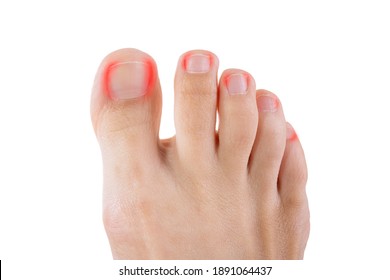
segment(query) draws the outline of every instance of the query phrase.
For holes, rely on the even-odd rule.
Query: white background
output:
[[[306,252],[305,270],[320,275],[327,274],[338,280],[338,275],[386,275],[389,258],[389,195],[390,91],[390,10],[384,1],[203,1],[14,1],[0,0],[0,254],[4,272],[12,279],[22,279],[21,275],[40,274],[42,279],[65,279],[69,275],[83,274],[103,267],[112,265],[110,251],[101,220],[102,175],[100,153],[89,119],[89,98],[94,75],[102,58],[111,51],[125,47],[135,47],[152,55],[158,64],[164,101],[161,137],[173,136],[173,77],[178,57],[187,50],[200,48],[212,51],[219,57],[221,70],[233,67],[247,70],[255,77],[258,88],[265,88],[277,93],[283,104],[286,117],[296,128],[305,150],[309,169],[308,191],[311,213],[312,230]]]

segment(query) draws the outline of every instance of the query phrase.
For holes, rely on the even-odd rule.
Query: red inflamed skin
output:
[[[168,139],[160,139],[159,135],[162,106],[162,95],[156,64],[152,57],[138,49],[121,49],[110,54],[104,58],[97,72],[91,96],[91,120],[101,151],[103,166],[103,221],[114,259],[303,259],[310,229],[310,217],[306,192],[307,170],[304,153],[298,136],[291,124],[286,121],[281,101],[273,92],[258,88],[254,78],[249,72],[239,69],[227,69],[218,77],[219,59],[214,53],[204,50],[192,50],[182,55],[179,59],[174,80],[174,119],[176,134]]]

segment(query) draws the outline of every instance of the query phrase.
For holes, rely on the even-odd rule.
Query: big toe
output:
[[[125,168],[126,172],[139,170],[139,166],[145,165],[150,161],[155,161],[158,155],[158,138],[161,110],[161,93],[156,64],[150,56],[136,49],[122,49],[109,54],[102,62],[96,76],[91,99],[91,116],[94,129],[102,151],[103,161],[105,165],[105,174],[116,176]],[[114,170],[106,170],[111,168]]]

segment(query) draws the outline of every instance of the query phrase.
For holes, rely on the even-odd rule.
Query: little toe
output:
[[[96,76],[91,99],[91,116],[94,129],[102,151],[103,161],[110,170],[104,172],[116,177],[119,164],[121,169],[139,171],[141,167],[149,162],[156,162],[158,155],[158,138],[161,110],[161,92],[157,74],[157,68],[153,59],[148,55],[136,49],[122,49],[109,54],[102,62]]]
[[[305,188],[307,180],[307,168],[304,153],[302,147],[295,131],[291,124],[286,123],[286,146],[282,162],[280,169],[278,186],[281,197],[286,203],[291,202],[295,205],[306,201],[306,193]]]
[[[198,163],[208,162],[211,157],[215,157],[215,136],[217,93],[217,80],[218,60],[216,56],[210,52],[197,50],[188,52],[182,55],[179,61],[175,78],[175,113],[176,143],[179,157],[183,160],[192,165]]]
[[[288,259],[302,259],[310,231],[310,215],[306,193],[305,189],[307,180],[307,168],[304,153],[301,145],[296,133],[291,125],[287,122],[286,127],[286,147],[279,173],[278,186],[280,201],[283,206],[282,209],[283,211],[281,216],[284,220],[283,224],[287,229],[290,242],[285,242],[289,252]]]
[[[251,75],[244,71],[235,69],[225,70],[220,79],[219,88],[218,113],[219,113],[219,127],[218,131],[219,139],[218,156],[223,165],[228,167],[230,173],[241,174],[247,174],[248,161],[256,135],[258,120],[258,112],[256,102],[256,91],[255,82]]]
[[[286,127],[285,120],[281,104],[276,95],[266,90],[257,90],[257,104],[259,115],[257,133],[253,147],[249,164],[249,172],[262,188],[262,191],[266,191],[268,188],[272,188],[272,191],[277,192],[276,188],[280,166],[283,157],[286,141]]]

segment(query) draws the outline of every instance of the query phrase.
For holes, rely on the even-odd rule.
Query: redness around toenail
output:
[[[194,54],[187,54],[184,58],[183,60],[184,64],[184,68],[186,72],[191,73],[205,73],[209,71],[210,69],[211,63],[211,59],[210,55],[204,54],[196,53]]]
[[[110,98],[114,100],[124,100],[137,98],[145,95],[149,89],[153,75],[152,64],[147,61],[126,61],[124,62],[118,62],[110,64],[107,68],[107,71],[105,76],[105,80],[107,92]]]
[[[286,123],[286,138],[289,140],[296,140],[298,137],[294,129],[291,125],[292,124]]]
[[[275,97],[267,95],[262,95],[258,97],[257,98],[257,102],[258,110],[262,112],[274,112],[277,110],[279,102],[278,101]]]
[[[242,94],[240,95],[245,94],[247,93],[248,81],[248,76],[244,74],[240,73],[236,74],[233,74],[229,75],[226,79],[226,84],[229,94],[233,95]]]

